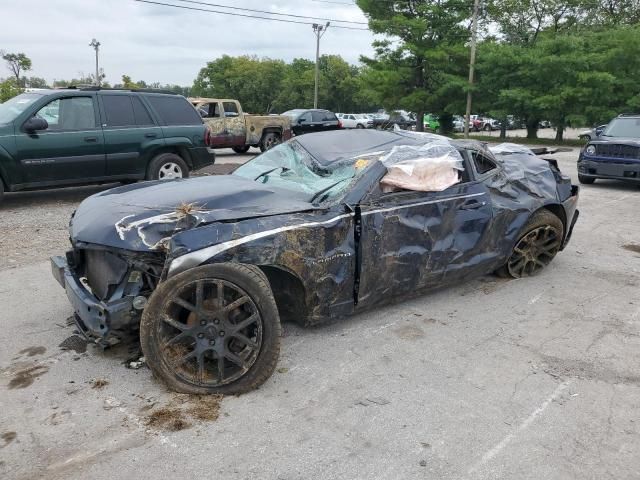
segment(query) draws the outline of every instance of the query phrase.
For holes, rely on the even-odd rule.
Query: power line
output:
[[[171,7],[180,9],[213,13],[224,15],[264,20],[275,21],[283,23],[289,23],[305,25],[313,25],[313,23],[309,22],[286,19],[264,17],[260,16],[228,12],[217,10],[200,8],[191,6],[176,5],[172,4],[149,0],[134,0],[135,2]],[[334,28],[361,31],[369,31],[369,28],[359,28],[339,25],[335,25]]]
[[[352,24],[367,25],[367,22],[340,20],[328,18],[288,14],[248,8],[229,6],[225,5],[193,0],[172,0],[184,3],[188,3],[228,9],[258,13],[264,13],[270,15],[305,19],[318,20]]]

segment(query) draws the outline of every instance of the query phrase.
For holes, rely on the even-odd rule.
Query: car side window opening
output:
[[[128,126],[132,126],[136,124],[133,107],[130,95],[103,95],[102,100],[106,119],[106,125],[109,127]]]
[[[482,175],[491,171],[497,168],[497,166],[495,162],[480,153],[476,151],[471,151],[471,156],[476,170],[478,174]]]
[[[83,130],[96,128],[95,111],[93,101],[91,97],[69,97],[55,100],[46,105],[37,112],[36,116],[45,119],[49,125],[49,130],[53,130],[57,131],[64,130]]]
[[[423,161],[406,161],[396,165],[387,165],[387,171],[380,181],[379,186],[382,195],[389,194],[396,194],[404,192],[420,192],[424,193],[444,191],[456,185],[468,183],[471,178],[467,169],[467,163],[459,151],[460,156],[454,153],[445,155],[446,161],[430,162],[428,158]]]
[[[319,112],[315,111],[313,112],[312,113],[312,121],[315,122],[322,122],[326,120],[326,114],[322,112]]]
[[[330,112],[324,112],[324,116],[323,121],[337,121],[337,117],[333,114]],[[354,119],[352,115],[350,119]]]
[[[239,116],[237,105],[235,102],[223,102],[223,106],[225,117],[235,117]]]

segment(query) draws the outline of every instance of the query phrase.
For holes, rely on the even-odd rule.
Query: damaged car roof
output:
[[[312,155],[319,164],[325,166],[337,161],[377,152],[389,152],[393,147],[405,145],[412,146],[418,146],[437,141],[449,143],[458,148],[471,148],[487,152],[481,143],[474,141],[458,141],[440,135],[400,130],[391,131],[369,130],[355,130],[322,132],[311,135],[298,136],[294,140]]]

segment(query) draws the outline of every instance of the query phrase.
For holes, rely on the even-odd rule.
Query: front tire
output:
[[[517,242],[506,264],[495,272],[502,277],[521,278],[536,275],[549,265],[562,246],[564,228],[561,220],[548,210],[541,210],[534,214],[524,228],[523,233]]]
[[[356,129],[363,129],[365,128],[364,125],[360,124],[357,124],[356,127]]]
[[[596,179],[591,177],[587,177],[579,174],[578,177],[579,183],[589,185],[594,183]]]
[[[232,148],[235,153],[242,154],[247,153],[250,147],[251,146],[246,145],[245,146],[241,146],[233,147]]]
[[[490,132],[492,131],[492,127],[488,124],[484,126],[484,131]]]
[[[262,153],[272,148],[281,143],[281,137],[278,133],[272,132],[264,134],[260,143],[260,149]]]
[[[167,180],[179,178],[189,178],[189,170],[187,165],[181,157],[173,153],[164,153],[157,156],[150,162],[146,176],[147,180]]]
[[[281,328],[277,307],[266,278],[259,269],[247,265],[227,263],[201,266],[179,274],[162,283],[151,296],[142,316],[140,331],[142,349],[150,368],[169,388],[178,392],[194,394],[241,394],[257,388],[269,378],[275,369],[279,355]]]

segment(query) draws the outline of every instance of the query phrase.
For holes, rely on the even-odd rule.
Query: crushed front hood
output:
[[[82,242],[137,251],[159,251],[166,247],[167,242],[175,233],[219,221],[229,221],[313,210],[313,206],[290,192],[271,188],[256,182],[233,175],[224,175],[169,181],[146,182],[111,189],[89,197],[80,204],[71,222],[70,232],[72,243]]]

